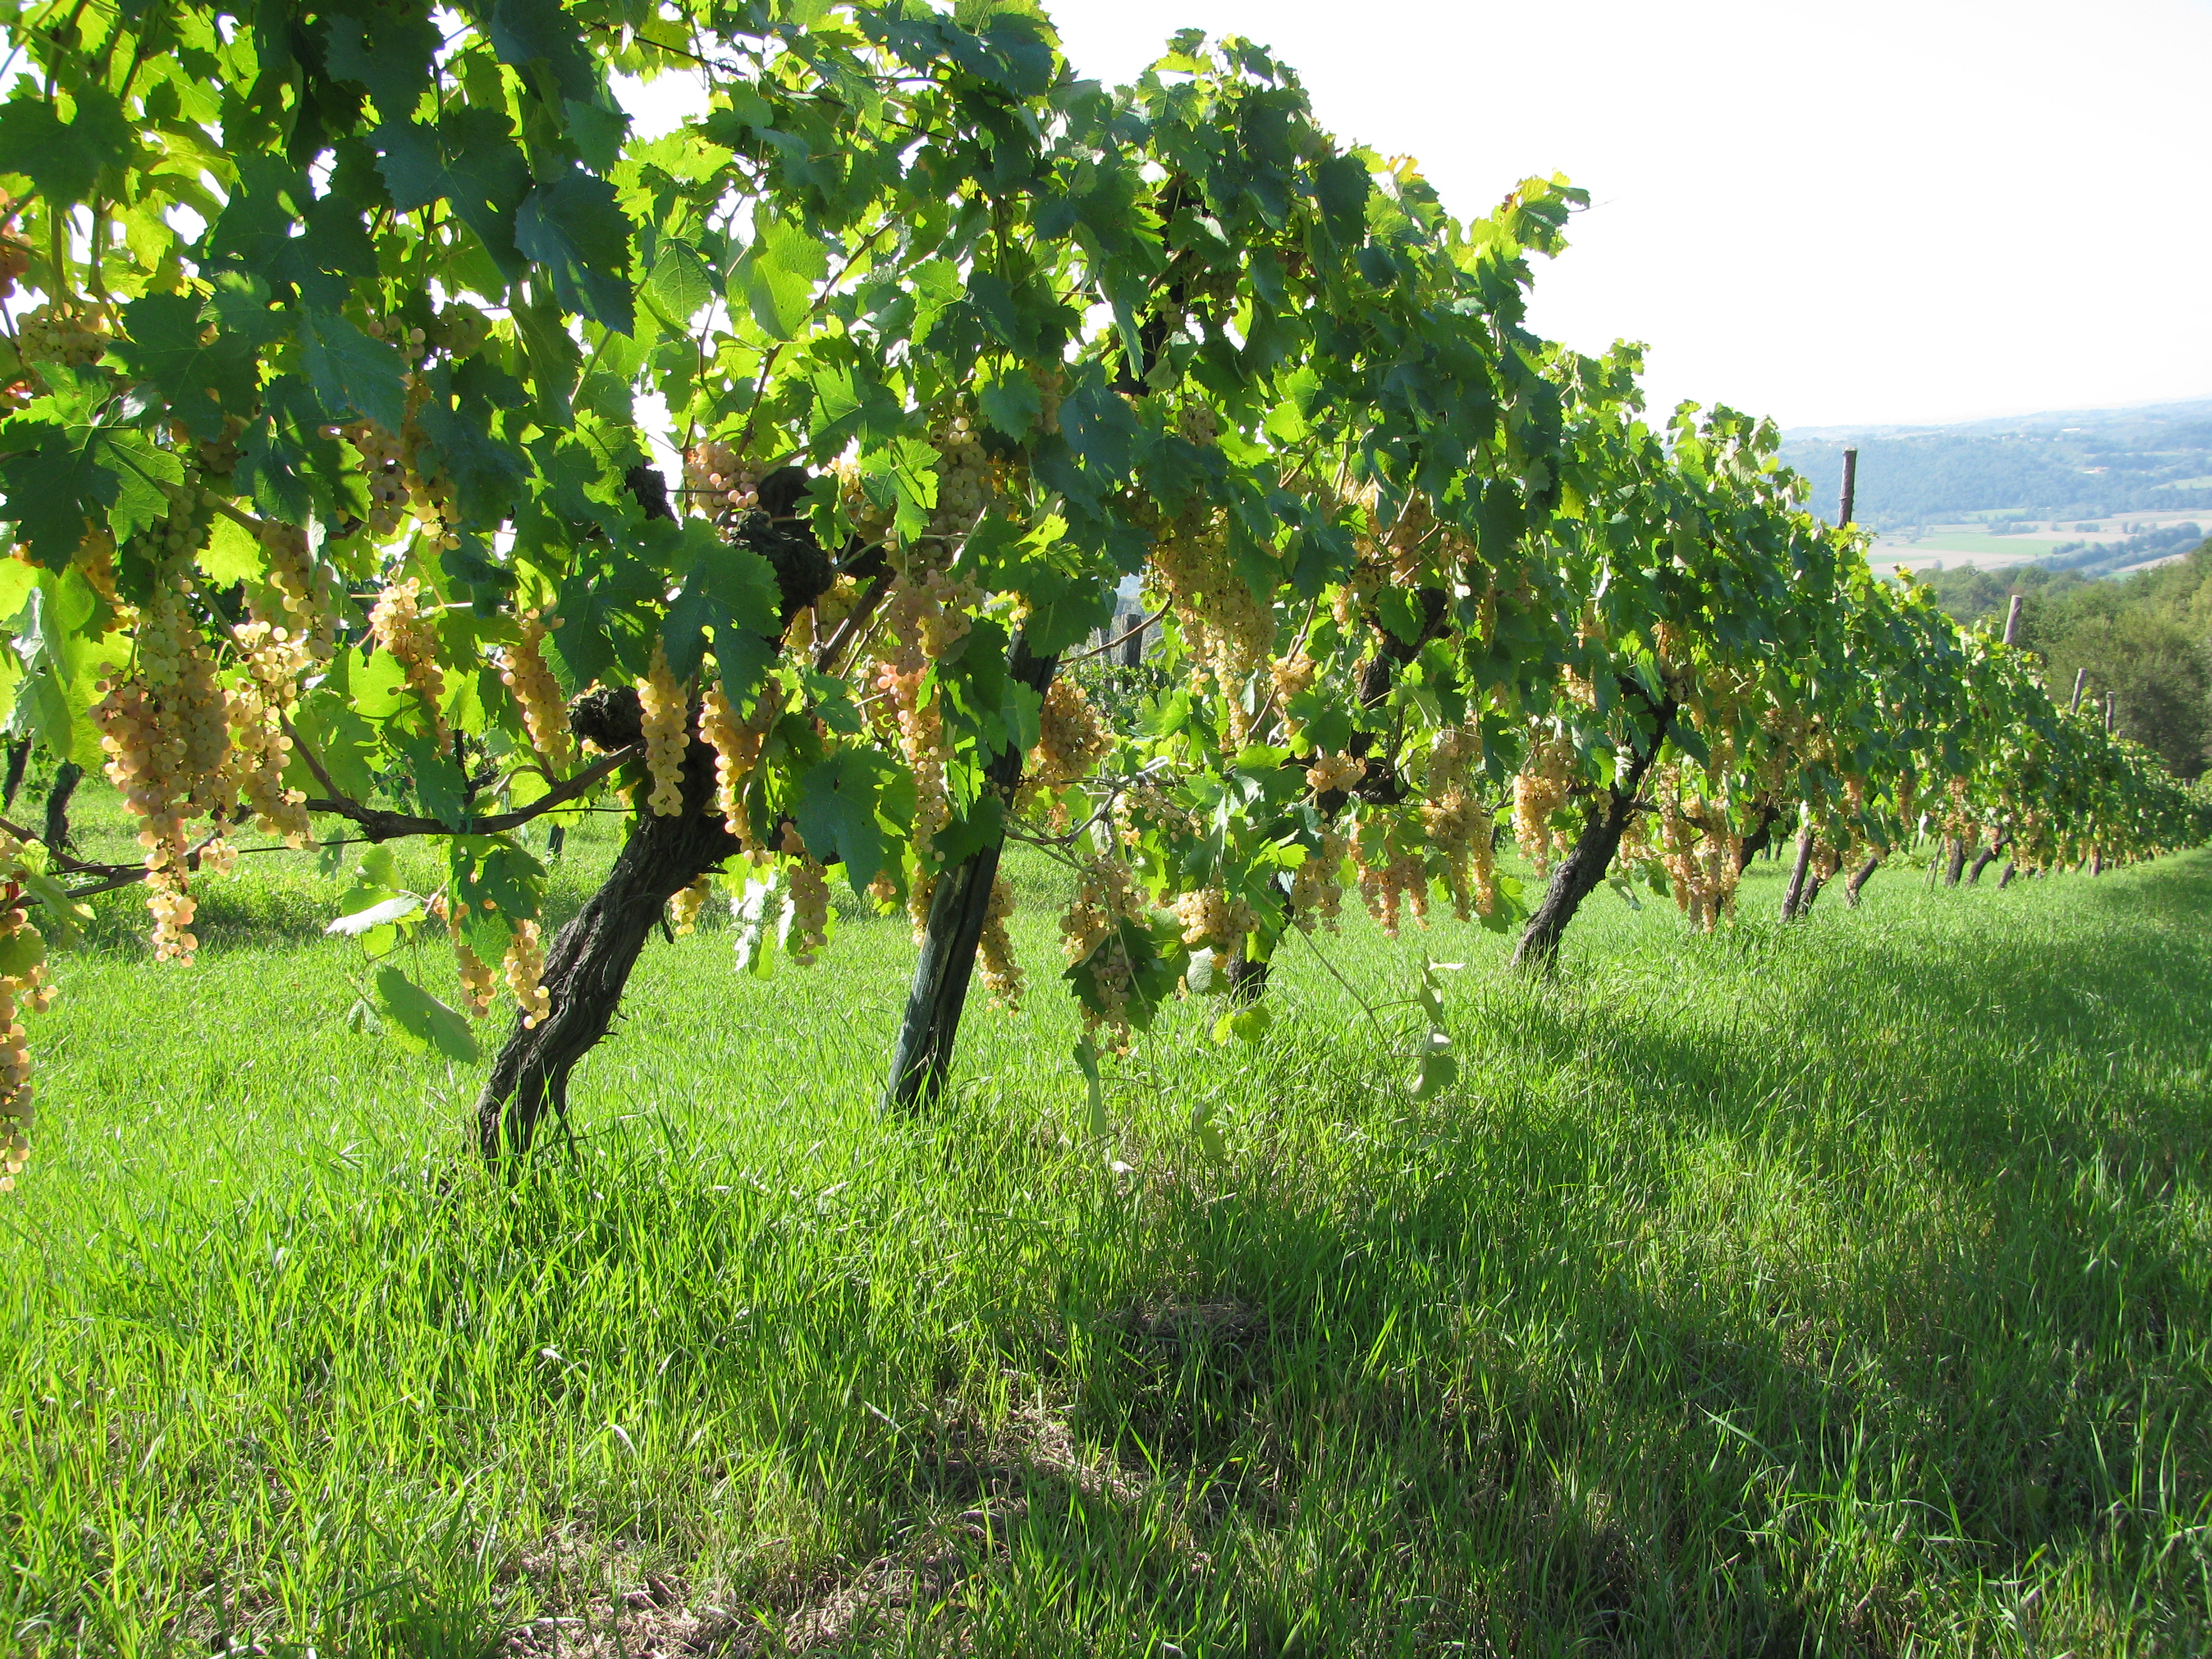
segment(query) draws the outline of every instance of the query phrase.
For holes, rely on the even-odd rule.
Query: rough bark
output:
[[[2007,843],[1999,840],[1978,854],[1966,877],[1967,885],[1976,884],[1987,867],[2002,853]]]
[[[2002,890],[2016,875],[2016,866],[2014,863],[2008,860],[2001,872],[1996,884],[1998,890]]]
[[[1965,866],[1966,843],[1964,837],[1952,837],[1949,845],[1948,860],[1944,878],[1947,885],[1955,887],[1960,884]]]
[[[670,898],[739,852],[714,803],[714,751],[695,738],[683,763],[683,811],[672,817],[646,813],[636,819],[606,881],[555,938],[549,948],[544,984],[551,1001],[549,1015],[532,1029],[518,1016],[481,1091],[476,1108],[479,1143],[486,1157],[526,1152],[549,1112],[565,1115],[568,1080],[576,1065],[611,1030],[629,974]],[[601,691],[580,701],[571,724],[605,748],[639,741],[640,710],[634,690]]]
[[[23,780],[33,741],[27,737],[16,739],[8,745],[4,788],[0,790],[0,814],[11,814]]]
[[[1574,847],[1554,869],[1544,896],[1525,927],[1511,961],[1515,967],[1547,968],[1555,962],[1560,940],[1582,902],[1603,881],[1626,829],[1638,808],[1638,794],[1643,779],[1662,746],[1676,706],[1671,697],[1659,706],[1649,748],[1638,753],[1623,786],[1610,786],[1591,810]]]
[[[1814,838],[1810,829],[1807,828],[1799,832],[1794,866],[1781,903],[1780,918],[1784,923],[1792,920],[1799,914],[1804,900],[1804,890],[1809,869]]]
[[[73,761],[64,760],[58,764],[46,801],[43,841],[51,852],[60,853],[70,843],[69,810],[73,793],[82,775],[82,769]]]
[[[1264,995],[1268,983],[1270,963],[1249,959],[1240,945],[1228,957],[1224,970],[1228,996],[1234,1005],[1248,1006],[1259,1001]]]
[[[957,1035],[1001,857],[1003,840],[985,847],[939,875],[933,894],[925,933],[893,1059],[884,1103],[886,1109],[913,1110],[939,1098],[949,1075]],[[1009,651],[1008,669],[1013,678],[1041,694],[1048,688],[1057,665],[1057,656],[1032,656],[1024,638],[1018,635]],[[1024,756],[1011,746],[995,757],[987,770],[988,784],[1009,803],[1019,781]]]
[[[1869,855],[1857,872],[1847,880],[1845,890],[1848,905],[1855,908],[1859,902],[1861,890],[1881,862],[1880,854]]]

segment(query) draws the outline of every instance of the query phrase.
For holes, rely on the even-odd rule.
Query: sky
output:
[[[1540,332],[1589,351],[1622,337],[1644,343],[1654,409],[1687,397],[1771,415],[1786,426],[1913,423],[2212,396],[2212,0],[1861,0],[1848,8],[1788,0],[1045,0],[1079,71],[1107,81],[1133,78],[1178,27],[1244,34],[1271,46],[1303,76],[1323,125],[1386,155],[1413,154],[1454,213],[1486,213],[1522,176],[1562,171],[1593,197],[1557,262],[1539,261],[1531,321]]]

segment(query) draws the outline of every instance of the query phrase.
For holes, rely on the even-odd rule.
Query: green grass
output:
[[[1086,1145],[1042,866],[1021,865],[1031,1012],[971,1013],[956,1103],[927,1122],[884,1122],[872,1110],[912,948],[902,924],[849,918],[821,968],[757,982],[729,973],[726,928],[649,948],[616,1036],[579,1073],[577,1139],[511,1187],[483,1175],[459,1130],[477,1077],[344,1029],[346,953],[315,936],[334,888],[301,860],[270,858],[209,895],[202,961],[155,969],[120,899],[33,1031],[45,1118],[24,1187],[2,1205],[0,1642],[52,1653],[562,1654],[2199,1654],[2212,1639],[2210,854],[2103,876],[1932,892],[1909,870],[1878,874],[1862,908],[1775,927],[1776,866],[1755,869],[1741,925],[1707,939],[1600,891],[1550,985],[1510,977],[1497,936],[1448,924],[1393,944],[1361,921],[1322,947],[1370,1000],[1403,995],[1422,946],[1446,960],[1462,1084],[1416,1106],[1365,1015],[1301,944],[1278,972],[1279,1027],[1256,1050],[1212,1045],[1208,1005],[1182,1009],[1112,1079],[1113,1146]],[[580,840],[557,890],[572,905],[617,832],[609,820]],[[1189,1121],[1204,1104],[1227,1144],[1208,1157]]]

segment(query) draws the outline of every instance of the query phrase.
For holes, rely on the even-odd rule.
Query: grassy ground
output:
[[[458,1132],[476,1077],[344,1029],[346,952],[316,936],[335,885],[277,858],[210,892],[199,963],[154,969],[121,900],[33,1032],[45,1120],[24,1189],[0,1205],[0,1641],[53,1653],[755,1654],[2199,1653],[2212,1641],[2212,854],[2126,872],[1948,892],[1885,872],[1861,908],[1775,927],[1773,866],[1755,870],[1741,925],[1708,939],[1600,891],[1548,986],[1510,978],[1496,936],[1448,925],[1393,945],[1361,921],[1322,948],[1370,1000],[1404,995],[1421,945],[1446,960],[1462,1084],[1418,1106],[1364,1011],[1302,944],[1271,992],[1285,1018],[1258,1049],[1214,1048],[1194,1006],[1112,1076],[1113,1146],[1087,1144],[1048,915],[1051,872],[1025,865],[1021,945],[1044,985],[1024,1015],[971,1014],[957,1102],[930,1122],[883,1122],[871,1110],[912,948],[900,924],[852,921],[812,974],[736,980],[724,929],[649,948],[619,1031],[581,1073],[578,1143],[513,1187],[484,1177]],[[611,848],[611,820],[572,848],[566,902]],[[1190,1119],[1203,1106],[1226,1143],[1208,1155]]]

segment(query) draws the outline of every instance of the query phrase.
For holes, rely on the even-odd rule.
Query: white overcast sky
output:
[[[1593,351],[1619,337],[1644,342],[1655,410],[1686,396],[1772,415],[1786,425],[1913,422],[2212,395],[2212,0],[1858,0],[1849,5],[1759,0],[1046,0],[1078,70],[1109,82],[1130,79],[1180,26],[1251,36],[1300,71],[1324,125],[1388,155],[1412,153],[1455,214],[1484,213],[1522,176],[1559,170],[1592,193],[1563,257],[1538,269],[1532,320],[1541,332]]]

